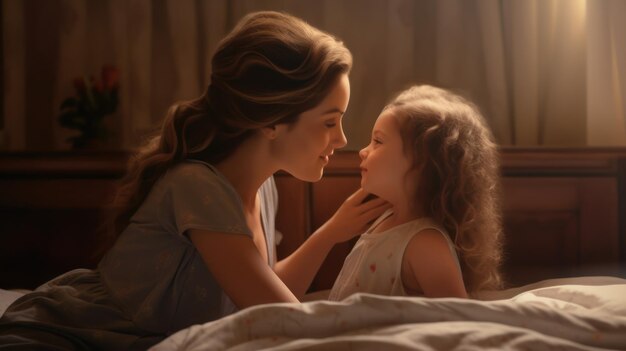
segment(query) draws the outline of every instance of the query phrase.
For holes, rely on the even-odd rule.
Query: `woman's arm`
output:
[[[263,259],[260,254],[251,237],[245,236],[191,229],[186,232],[201,255],[209,270],[222,288],[238,308],[242,309],[254,305],[277,302],[298,302],[297,298],[277,276]]]
[[[275,267],[275,272],[297,297],[301,298],[305,294],[313,279],[331,248],[337,243],[346,241],[362,233],[368,224],[383,213],[390,205],[383,200],[376,199],[362,203],[369,193],[360,189],[347,198],[334,215],[314,233],[295,251],[291,255],[277,263]]]

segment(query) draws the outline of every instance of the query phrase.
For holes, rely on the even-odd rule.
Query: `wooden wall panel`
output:
[[[277,255],[280,259],[286,257],[298,248],[301,243],[305,241],[309,234],[310,230],[310,184],[305,182],[300,181],[289,175],[283,173],[275,176],[275,180],[279,197],[278,211],[276,221],[276,228],[282,235],[282,239],[277,247]],[[300,210],[293,210],[296,208]]]
[[[503,205],[505,240],[504,272],[512,286],[549,278],[583,275],[626,275],[626,149],[561,150],[539,149],[534,150],[506,149],[502,151]],[[102,205],[113,193],[114,182],[122,175],[128,154],[122,153],[92,152],[94,153],[0,153],[0,288],[32,288],[52,277],[73,268],[96,266],[92,253]],[[287,256],[334,213],[347,196],[360,187],[359,156],[353,152],[338,152],[331,160],[321,181],[307,184],[279,171],[275,178],[279,194],[277,229],[285,235],[277,250],[279,258]],[[330,288],[355,239],[333,249],[314,280],[311,291]]]
[[[618,226],[617,213],[618,206],[617,191],[617,179],[608,177],[512,177],[503,179],[503,214],[505,239],[504,256],[504,272],[509,283],[515,285],[525,284],[548,276],[557,277],[593,274],[619,274]]]
[[[619,258],[619,249],[618,222],[618,187],[616,179],[600,177],[602,178],[586,178],[580,179],[579,187],[580,205],[580,231],[581,265],[603,264],[607,262],[617,262]]]
[[[359,188],[360,184],[360,177],[327,174],[323,179],[313,185],[312,192],[312,227],[313,230],[317,229],[331,217],[341,205],[346,198]],[[356,238],[347,242],[338,244],[331,250],[313,282],[311,287],[311,291],[327,289],[331,288],[342,266],[346,256],[354,245]]]
[[[88,208],[97,209],[101,208],[104,202],[111,199],[114,195],[114,180],[108,179],[53,178],[49,179],[32,178],[28,179],[0,179],[2,186],[0,201],[0,206],[16,208],[40,208],[44,209],[51,208]]]
[[[96,247],[98,226],[103,220],[102,204],[113,195],[114,179],[87,179],[57,178],[43,179],[36,177],[28,177],[24,179],[12,179],[0,178],[0,288],[33,288],[63,272],[80,267],[91,268],[96,266],[98,259],[94,254]]]
[[[506,214],[504,222],[503,275],[507,284],[515,286],[552,277],[575,276],[579,257],[578,246],[578,222],[576,212],[572,211],[556,211],[546,214],[534,211]]]
[[[0,238],[0,288],[6,289],[17,288],[26,288],[31,289],[60,274],[76,268],[94,268],[98,262],[98,258],[94,256],[96,240],[96,226],[101,220],[101,213],[99,209],[59,208],[0,208],[0,222],[2,226]]]

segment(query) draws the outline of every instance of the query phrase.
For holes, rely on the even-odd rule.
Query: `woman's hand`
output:
[[[277,263],[274,269],[277,274],[297,297],[303,297],[328,253],[336,243],[346,241],[364,232],[368,224],[379,216],[387,209],[392,206],[385,201],[377,198],[363,203],[370,194],[361,189],[359,189],[345,200],[344,202],[331,218],[312,235],[291,255]]]
[[[335,213],[318,231],[329,237],[335,243],[343,242],[363,233],[368,225],[385,211],[392,206],[384,200],[377,198],[364,202],[370,194],[360,188],[348,197]]]

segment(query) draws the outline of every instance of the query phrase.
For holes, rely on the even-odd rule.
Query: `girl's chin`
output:
[[[367,192],[369,192],[366,181],[365,182],[365,178],[362,177],[360,182],[361,188]]]

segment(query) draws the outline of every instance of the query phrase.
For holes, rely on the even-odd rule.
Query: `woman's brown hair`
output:
[[[128,170],[117,191],[114,203],[117,213],[114,227],[103,244],[100,252],[107,250],[143,202],[157,180],[172,166],[185,159],[196,159],[215,164],[226,158],[248,137],[259,128],[285,123],[294,123],[301,113],[314,107],[322,101],[342,74],[348,74],[352,64],[351,54],[340,40],[309,25],[302,20],[284,13],[266,11],[249,14],[240,20],[233,30],[220,42],[212,58],[211,81],[204,93],[196,99],[176,104],[170,108],[164,120],[160,133],[149,140],[130,160]]]
[[[459,256],[466,288],[470,294],[477,291],[495,289],[502,287],[502,280],[500,272],[502,231],[500,205],[500,175],[498,151],[492,135],[484,119],[477,108],[469,101],[449,91],[426,85],[412,87],[399,94],[386,108],[396,118],[406,154],[412,162],[413,175],[417,174],[416,204],[425,209],[427,215],[443,225],[454,243]]]

